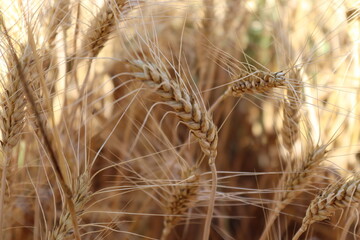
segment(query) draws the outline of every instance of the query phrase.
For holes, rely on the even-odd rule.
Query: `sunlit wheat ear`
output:
[[[307,210],[300,229],[298,231],[293,238],[293,240],[297,240],[308,228],[311,224],[328,219],[334,214],[336,210],[345,208],[350,207],[354,205],[360,201],[360,180],[358,175],[354,175],[352,179],[348,180],[344,180],[339,183],[331,184],[327,189],[322,192],[312,201]]]
[[[283,145],[287,151],[291,154],[293,150],[294,145],[299,136],[299,126],[301,113],[302,101],[301,95],[302,91],[303,84],[298,71],[296,72],[291,71],[290,75],[290,79],[293,79],[292,84],[288,84],[287,89],[287,99],[284,99],[283,118],[283,124],[281,132],[282,140]]]
[[[271,208],[272,212],[270,214],[268,219],[264,230],[260,239],[263,240],[267,238],[273,224],[276,219],[279,215],[282,210],[295,199],[308,184],[311,183],[312,178],[316,175],[316,168],[318,168],[321,162],[325,160],[327,152],[326,147],[329,145],[325,144],[327,145],[322,145],[315,148],[310,152],[308,154],[305,159],[299,160],[297,165],[293,169],[289,166],[280,181],[279,186],[285,190],[275,194],[274,201],[275,199],[275,204]]]
[[[155,87],[158,95],[162,97],[165,103],[173,108],[177,113],[177,115],[182,121],[192,132],[199,141],[202,151],[210,157],[216,157],[217,153],[217,142],[218,140],[217,129],[211,118],[207,112],[187,90],[179,85],[176,81],[172,80],[168,73],[164,71],[152,64],[139,60],[128,62],[133,66],[134,70],[132,74],[138,79],[142,81],[151,87]]]
[[[261,71],[260,70],[252,73],[247,73],[241,74],[234,79],[236,82],[231,85],[226,93],[235,97],[239,97],[247,93],[260,93],[268,91],[273,88],[283,86],[285,85],[285,73],[279,72],[274,73]]]
[[[199,175],[193,174],[188,176],[173,187],[167,200],[165,212],[166,215],[164,219],[164,227],[162,233],[161,240],[166,240],[173,227],[180,221],[182,217],[189,209],[195,205],[197,199],[199,188]]]
[[[276,72],[274,73],[261,71],[259,70],[253,72],[249,72],[241,70],[241,73],[237,75],[233,79],[232,84],[230,84],[226,91],[214,102],[209,111],[211,112],[226,98],[230,96],[237,97],[241,97],[245,94],[250,94],[261,93],[266,92],[274,88],[278,87],[285,86],[286,82],[285,81],[285,73],[281,72]]]
[[[80,221],[80,217],[83,213],[86,204],[87,204],[91,197],[90,187],[91,187],[89,174],[86,172],[79,176],[75,185],[75,188],[73,192],[73,200],[76,214]],[[73,231],[70,213],[64,207],[64,211],[61,215],[59,221],[52,231],[48,235],[48,239],[55,240],[60,240],[70,236],[73,234]]]
[[[205,223],[203,239],[206,240],[209,238],[211,222],[215,203],[215,198],[217,182],[217,173],[215,164],[215,160],[217,155],[217,149],[218,137],[217,128],[209,114],[203,106],[197,101],[196,97],[189,93],[185,87],[181,87],[178,82],[173,80],[167,72],[162,70],[155,65],[139,60],[129,61],[129,64],[134,68],[131,74],[151,87],[156,88],[156,93],[161,96],[164,102],[175,110],[181,122],[187,126],[198,140],[200,144],[201,148],[205,155],[209,156],[209,164],[212,174],[212,180],[211,191],[209,199],[209,204]]]
[[[116,22],[115,14],[124,10],[125,7],[127,6],[128,0],[107,0],[99,12],[91,22],[89,25],[88,29],[83,37],[82,44],[82,49],[81,54],[85,55],[86,53],[90,57],[96,57],[102,49],[109,38],[109,36],[113,30]]]

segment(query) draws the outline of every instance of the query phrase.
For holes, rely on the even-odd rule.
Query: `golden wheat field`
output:
[[[351,240],[360,239],[360,70],[360,2],[352,0],[55,0],[0,0],[0,235],[0,240],[63,240],[148,239],[171,240],[231,240],[244,239],[275,240],[328,239]]]

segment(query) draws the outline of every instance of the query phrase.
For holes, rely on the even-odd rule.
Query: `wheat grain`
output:
[[[300,111],[302,104],[301,94],[302,86],[302,82],[298,71],[294,72],[292,71],[289,78],[293,79],[293,83],[287,87],[287,99],[284,99],[284,103],[283,114],[284,115],[282,131],[281,130],[282,141],[285,148],[290,154],[292,153],[294,144],[298,138],[299,134]]]

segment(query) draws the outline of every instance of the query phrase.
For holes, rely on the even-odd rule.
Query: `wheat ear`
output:
[[[115,13],[123,9],[126,5],[127,0],[108,0],[100,10],[93,20],[91,22],[83,38],[82,49],[83,47],[82,54],[90,55],[88,57],[96,57],[103,47],[109,38],[109,36],[113,29],[115,25],[116,20]]]
[[[298,166],[293,169],[288,168],[285,174],[280,181],[280,187],[284,186],[285,191],[277,193],[274,198],[275,200],[275,205],[271,207],[272,211],[267,222],[264,230],[259,240],[265,240],[270,232],[272,226],[274,222],[277,218],[282,210],[294,199],[300,194],[302,189],[310,183],[311,179],[315,174],[315,170],[325,158],[327,153],[326,148],[329,145],[325,144],[317,147],[308,154],[305,160],[299,162]]]
[[[311,224],[328,219],[334,214],[336,210],[341,209],[352,206],[360,201],[360,179],[358,175],[356,175],[351,179],[346,181],[346,180],[332,184],[326,189],[323,191],[312,201],[307,210],[300,229],[298,231],[293,238],[293,240],[297,240],[308,228]]]
[[[24,93],[30,106],[35,114],[35,116],[39,125],[41,134],[44,140],[44,145],[48,153],[54,168],[60,184],[65,194],[66,200],[69,210],[71,214],[72,222],[74,227],[74,231],[75,239],[80,240],[81,238],[78,229],[78,225],[76,220],[76,216],[74,208],[74,204],[72,200],[72,191],[66,183],[65,178],[60,168],[58,160],[49,138],[47,132],[42,124],[40,119],[40,115],[37,109],[35,100],[26,80],[24,70],[22,64],[17,55],[13,46],[13,44],[6,27],[3,19],[0,14],[0,24],[2,32],[8,44],[11,56],[14,62],[15,67],[21,83],[22,88],[24,89]]]
[[[276,87],[285,86],[285,73],[281,72],[276,72],[274,73],[257,70],[251,73],[243,71],[234,78],[232,82],[227,89],[215,102],[211,107],[209,111],[211,112],[225,99],[230,96],[237,97],[241,97],[245,94],[249,94],[260,93],[266,92]]]
[[[294,144],[298,138],[299,134],[299,129],[300,113],[302,102],[301,96],[302,86],[302,82],[300,78],[299,72],[293,72],[293,70],[290,74],[290,78],[293,79],[294,84],[290,84],[287,88],[287,99],[284,99],[283,117],[283,126],[281,131],[282,139],[283,144],[285,148],[290,154],[292,153]]]
[[[209,114],[203,106],[199,103],[194,96],[187,91],[171,78],[167,72],[160,69],[152,64],[139,60],[129,61],[130,64],[134,69],[133,75],[138,79],[150,86],[156,88],[156,93],[163,98],[164,102],[175,110],[180,119],[191,131],[198,140],[201,148],[205,155],[209,156],[209,164],[212,174],[212,182],[209,205],[206,217],[203,238],[204,240],[209,238],[212,217],[215,203],[215,199],[217,182],[217,173],[215,163],[215,159],[217,155],[217,145],[218,139],[217,128],[213,122]]]
[[[273,88],[283,86],[285,85],[285,73],[281,72],[276,72],[274,73],[261,71],[259,70],[254,72],[249,74],[250,73],[241,74],[235,79],[236,82],[230,86],[230,94],[235,97],[239,97],[246,93],[260,93],[268,91]]]
[[[169,197],[167,201],[166,210],[166,215],[164,219],[164,227],[162,233],[161,240],[166,240],[169,234],[173,228],[180,220],[182,215],[186,213],[189,209],[195,205],[196,199],[198,194],[199,186],[199,175],[195,174],[190,175],[179,183],[174,186]]]
[[[11,151],[19,141],[21,135],[24,127],[25,115],[25,105],[26,103],[23,89],[20,82],[20,75],[17,68],[15,67],[16,63],[11,54],[8,55],[8,70],[6,82],[2,83],[3,91],[1,95],[0,128],[2,136],[1,145],[1,149],[4,157],[1,182],[0,203],[0,213],[4,213],[4,204],[8,166],[11,158]],[[1,214],[0,219],[0,239],[2,235],[4,214]]]
[[[80,219],[80,216],[83,212],[85,206],[90,199],[91,196],[90,191],[90,177],[87,171],[79,176],[75,185],[75,188],[73,192],[73,199],[75,211],[78,218]],[[70,212],[66,211],[61,214],[58,224],[55,227],[49,234],[48,239],[54,240],[58,240],[65,239],[65,237],[71,235],[73,230],[71,222],[71,217]]]

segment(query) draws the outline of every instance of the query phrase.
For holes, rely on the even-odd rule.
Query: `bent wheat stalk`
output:
[[[203,106],[197,101],[195,97],[184,88],[179,85],[176,81],[172,80],[168,73],[155,66],[154,65],[141,60],[128,61],[133,68],[133,76],[147,84],[148,86],[156,88],[156,93],[163,98],[164,102],[175,110],[177,115],[180,119],[191,131],[198,140],[203,153],[209,157],[209,161],[208,163],[212,173],[212,183],[209,204],[205,223],[203,239],[206,240],[209,238],[211,222],[215,203],[215,199],[217,182],[217,173],[215,163],[215,159],[217,155],[217,147],[218,137],[217,128],[213,122],[209,114]]]
[[[331,185],[317,196],[311,203],[306,211],[306,215],[303,220],[301,228],[298,231],[293,238],[293,240],[297,240],[308,228],[311,224],[328,219],[334,214],[336,210],[345,208],[350,207],[354,205],[360,201],[360,180],[359,175],[355,175],[352,179],[348,180],[344,180]]]

